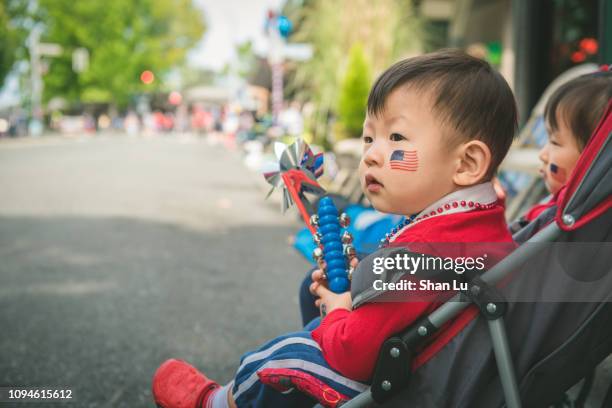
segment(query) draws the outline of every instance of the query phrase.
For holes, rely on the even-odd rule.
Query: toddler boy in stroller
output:
[[[362,185],[371,203],[380,211],[405,215],[407,221],[392,230],[382,246],[416,243],[503,243],[508,249],[513,243],[504,219],[504,211],[498,200],[490,180],[509,149],[516,130],[516,108],[512,93],[505,80],[485,62],[456,51],[442,51],[397,62],[378,78],[370,94],[363,138],[363,154],[360,167]],[[421,299],[409,301],[377,302],[377,292],[368,289],[337,294],[330,292],[321,281],[312,289],[320,298],[319,303],[324,316],[318,327],[308,327],[306,331],[284,335],[243,356],[234,380],[222,387],[185,362],[170,359],[160,366],[153,379],[153,393],[157,404],[165,408],[179,407],[266,406],[311,406],[314,399],[328,406],[338,406],[367,388],[365,383],[371,380],[379,350],[385,339],[436,308],[440,303]],[[435,355],[453,336],[437,337],[420,358],[421,365]],[[469,310],[450,324],[448,333],[455,333],[471,321],[475,311]],[[364,282],[372,276],[372,268],[357,266],[352,282]],[[463,257],[474,255],[470,245],[463,245]],[[491,254],[488,267],[503,254]]]

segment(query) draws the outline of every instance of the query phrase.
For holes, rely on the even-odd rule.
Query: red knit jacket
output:
[[[434,310],[440,304],[422,301],[408,302],[366,303],[351,311],[344,309],[335,309],[322,319],[320,326],[312,332],[312,337],[321,346],[324,357],[330,366],[349,378],[360,381],[367,381],[371,378],[380,347],[387,338],[405,328],[422,316]],[[489,209],[443,215],[423,220],[407,229],[395,239],[394,244],[401,243],[481,242],[485,243],[500,242],[513,243],[512,238],[508,231],[504,216],[504,209],[500,204]],[[414,361],[413,370],[423,364],[439,351],[456,334],[475,317],[478,311],[474,308],[468,308],[447,325],[430,344],[425,347]]]

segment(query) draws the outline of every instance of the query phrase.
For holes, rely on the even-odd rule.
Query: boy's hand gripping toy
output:
[[[351,245],[352,237],[348,231],[344,231],[341,236],[341,227],[345,228],[349,225],[350,219],[344,212],[338,217],[338,211],[330,197],[322,197],[319,202],[318,214],[312,216],[310,222],[313,226],[318,227],[318,231],[314,236],[315,243],[319,246],[313,251],[313,256],[318,263],[323,259],[326,261],[326,270],[325,274],[329,284],[329,288],[336,293],[341,293],[347,291],[350,286],[350,280],[352,276],[352,269],[349,265],[350,260],[355,256],[355,248]]]
[[[338,215],[338,211],[330,197],[322,197],[319,201],[318,215],[313,213],[312,206],[303,193],[308,192],[318,195],[324,195],[325,191],[316,180],[323,173],[323,157],[322,153],[314,155],[308,145],[299,138],[294,144],[288,146],[278,143],[274,146],[279,160],[270,171],[264,172],[264,176],[272,188],[268,194],[268,197],[276,187],[283,187],[282,209],[284,213],[290,205],[295,203],[306,225],[310,230],[317,245],[313,253],[314,258],[319,264],[324,259],[326,263],[325,276],[328,280],[330,290],[336,293],[342,293],[349,289],[352,269],[349,265],[350,261],[355,255],[355,250],[352,245],[352,236],[346,231],[342,232],[341,228],[346,228],[350,222],[349,217],[345,214]]]

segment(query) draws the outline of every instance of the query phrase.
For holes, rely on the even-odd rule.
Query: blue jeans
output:
[[[302,325],[305,327],[316,318],[320,316],[320,312],[314,303],[317,298],[311,294],[309,290],[309,287],[312,282],[311,277],[312,272],[317,268],[313,268],[308,271],[301,284],[299,290],[299,295],[300,309],[302,320]]]

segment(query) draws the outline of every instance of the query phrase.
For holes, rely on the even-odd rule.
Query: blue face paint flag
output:
[[[416,150],[406,151],[401,150],[397,150],[392,153],[390,160],[390,165],[391,169],[401,170],[406,171],[416,171],[418,168],[418,159]]]
[[[550,163],[550,166],[551,176],[555,179],[560,182],[565,182],[567,177],[567,173],[565,170],[554,163]]]

